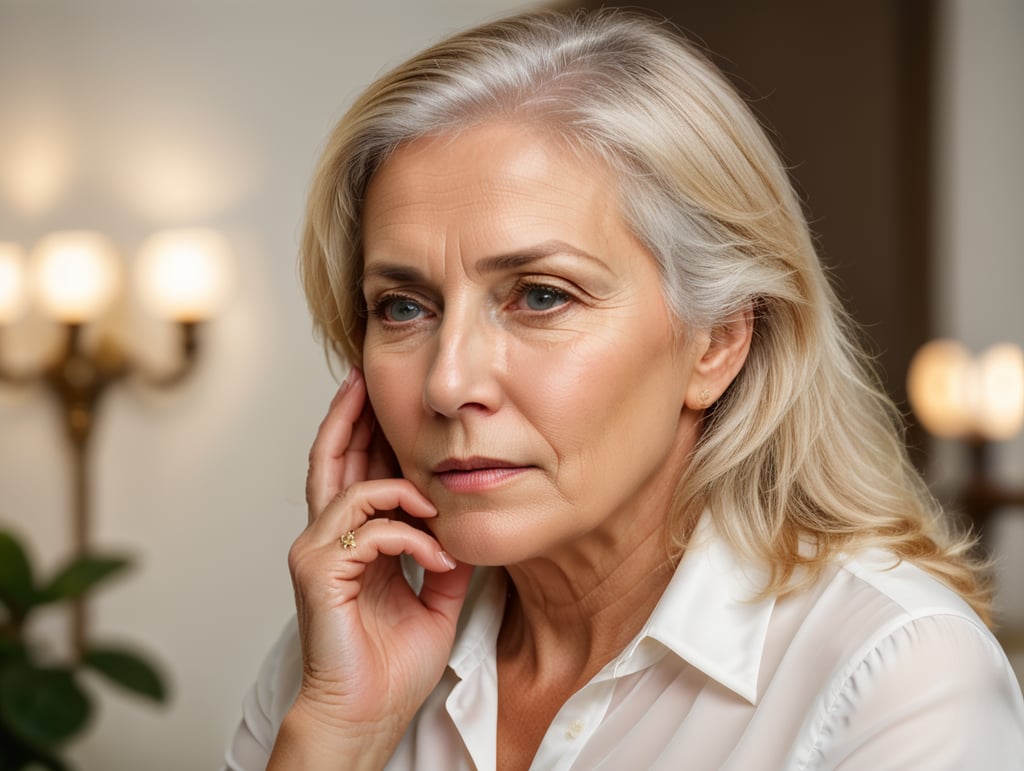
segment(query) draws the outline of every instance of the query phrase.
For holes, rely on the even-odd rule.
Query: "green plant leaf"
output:
[[[83,663],[99,672],[118,685],[155,701],[162,702],[166,697],[166,688],[162,678],[154,666],[139,655],[122,649],[108,648],[92,648],[83,656]]]
[[[27,768],[35,770],[41,768],[51,771],[70,771],[70,767],[54,754],[42,748],[30,745],[8,731],[0,723],[0,771],[20,770]]]
[[[17,538],[9,532],[0,531],[0,601],[7,605],[12,614],[18,616],[22,615],[33,605],[34,591],[31,564],[25,549]]]
[[[18,659],[24,661],[28,661],[28,652],[25,644],[22,640],[16,639],[10,639],[0,636],[0,669],[4,666],[12,659]],[[2,771],[2,766],[0,766],[0,771]]]
[[[9,664],[0,674],[0,720],[10,732],[36,747],[51,748],[61,744],[84,727],[91,711],[91,704],[87,696],[77,684],[71,671],[65,668],[40,668],[24,662]]]
[[[99,583],[107,579],[130,565],[130,560],[122,557],[84,555],[74,559],[60,571],[50,583],[41,591],[41,599],[45,602],[76,599],[81,597]]]
[[[28,764],[33,752],[22,741],[12,734],[0,722],[0,767],[3,771],[20,770]]]
[[[66,764],[58,757],[50,753],[43,750],[35,750],[31,756],[31,761],[34,765],[29,768],[35,769],[37,766],[52,771],[70,771],[70,767]]]

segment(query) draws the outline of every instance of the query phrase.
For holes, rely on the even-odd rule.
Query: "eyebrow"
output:
[[[606,263],[595,256],[564,241],[553,239],[521,249],[511,253],[484,258],[476,265],[476,269],[483,275],[518,269],[540,260],[559,255],[569,255],[585,259],[607,271],[609,269]],[[383,263],[365,268],[359,284],[372,277],[379,277],[394,281],[415,283],[423,280],[423,273],[415,267],[391,263]]]

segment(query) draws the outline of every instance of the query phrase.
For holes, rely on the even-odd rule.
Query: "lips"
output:
[[[487,469],[498,469],[521,468],[520,464],[507,461],[482,457],[471,457],[473,458],[461,459],[451,458],[440,463],[434,468],[434,473],[443,473],[453,471],[475,471]]]
[[[534,467],[504,460],[480,457],[462,459],[451,458],[439,463],[434,469],[435,476],[448,491],[458,493],[482,492],[499,487]]]

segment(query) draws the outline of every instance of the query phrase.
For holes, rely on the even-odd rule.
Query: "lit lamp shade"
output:
[[[9,324],[20,318],[28,307],[28,286],[25,255],[21,247],[12,243],[0,243],[0,324]]]
[[[976,359],[961,343],[951,340],[935,340],[923,346],[912,360],[908,374],[908,394],[913,409],[924,428],[935,436],[947,438],[975,437],[994,441],[1012,438],[1024,424],[1024,354],[1018,346],[1006,343],[991,346]]]
[[[195,322],[205,320],[216,314],[226,301],[229,285],[231,250],[227,240],[220,232],[207,229],[163,231],[153,235],[141,246],[136,272],[138,290],[145,305],[158,315],[181,322]]]
[[[991,347],[984,351],[978,361],[980,394],[981,398],[977,415],[977,426],[980,434],[989,440],[1006,440],[1016,435],[1024,423],[1024,355],[1019,347],[1008,343],[1002,343]]]
[[[956,341],[945,339],[928,342],[916,353],[910,364],[907,381],[908,396],[915,414],[926,430],[934,436],[946,438],[959,438],[972,433],[972,378],[973,358],[965,346]]]
[[[90,231],[69,231],[49,235],[42,240],[33,251],[32,268],[34,291],[41,306],[53,318],[68,323],[84,323],[95,319],[104,313],[116,297],[120,281],[119,261],[113,244],[102,234]]]

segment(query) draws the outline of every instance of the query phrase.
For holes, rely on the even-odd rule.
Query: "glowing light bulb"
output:
[[[158,315],[184,322],[203,321],[218,312],[225,302],[229,284],[229,265],[231,250],[226,238],[215,230],[196,229],[162,231],[149,238],[141,247],[137,267],[137,286],[145,304]]]
[[[1014,437],[1024,424],[1024,354],[1018,346],[1008,343],[993,345],[984,352],[978,360],[979,399],[976,423],[977,432],[988,440],[1004,440]]]
[[[99,317],[115,299],[120,284],[120,269],[114,246],[104,235],[90,231],[71,231],[48,235],[40,242],[33,252],[32,267],[35,293],[45,311],[54,318],[67,323],[84,323]]]
[[[908,394],[914,411],[924,428],[936,437],[955,438],[966,436],[972,432],[972,372],[973,360],[969,351],[961,344],[953,340],[943,339],[927,343],[916,353],[910,364],[907,382]]]

